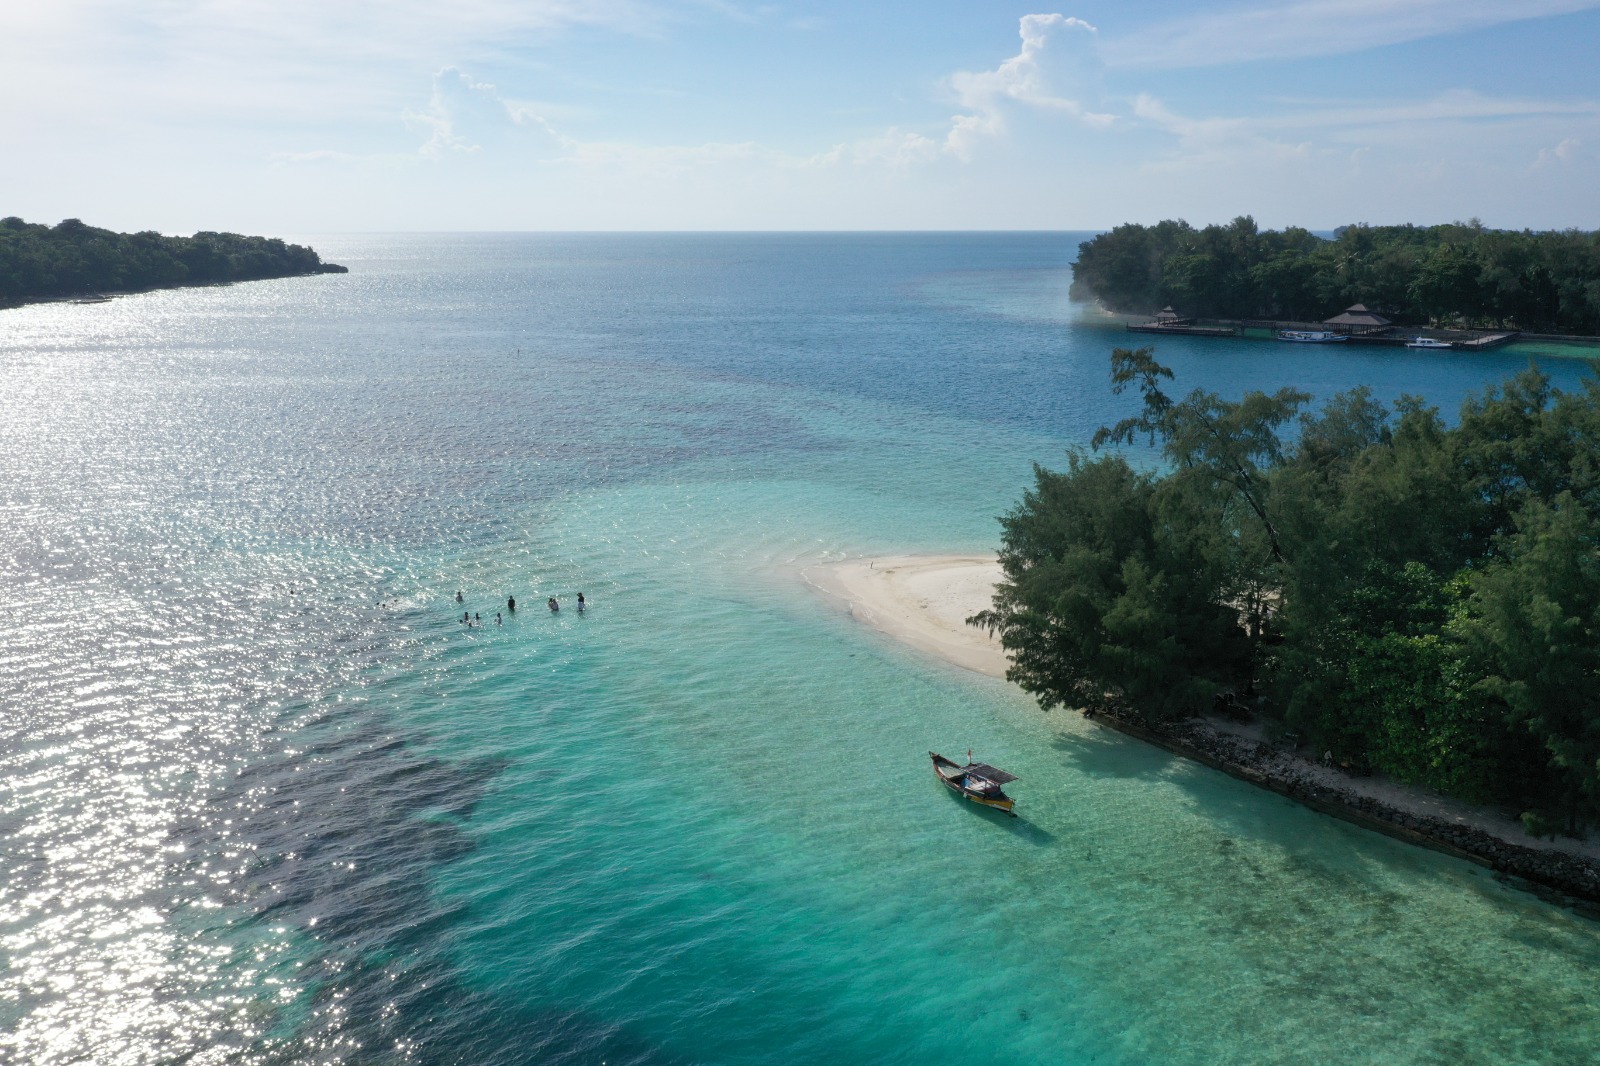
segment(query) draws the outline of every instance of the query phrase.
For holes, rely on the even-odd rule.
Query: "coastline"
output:
[[[255,281],[278,280],[301,277],[312,277],[328,274],[350,273],[348,267],[332,263],[324,263],[316,270],[267,275],[262,277],[176,283],[115,290],[86,290],[78,293],[0,298],[0,311],[42,304],[59,303],[73,304],[110,302],[118,298],[179,289],[231,286]]]
[[[1553,889],[1565,902],[1600,903],[1600,843],[1565,839],[1558,841],[1530,838],[1511,815],[1436,795],[1377,776],[1355,777],[1269,742],[1258,726],[1213,717],[1153,725],[1129,716],[1096,715],[1092,721],[1362,827],[1482,865],[1520,881],[1534,891]],[[800,573],[806,583],[855,619],[888,636],[959,667],[990,677],[1004,678],[1008,661],[997,639],[965,623],[965,618],[987,607],[1001,572],[996,556],[980,554],[877,556],[809,566]]]

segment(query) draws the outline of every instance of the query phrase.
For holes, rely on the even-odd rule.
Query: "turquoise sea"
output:
[[[1050,465],[1129,408],[1106,387],[1108,351],[1133,339],[1065,300],[1079,234],[978,235],[330,236],[304,238],[352,273],[0,311],[0,1061],[22,1064],[671,1064],[997,1062],[1021,1064],[1574,1063],[1600,1061],[1600,924],[1502,884],[1486,871],[1364,832],[1032,703],[1012,687],[946,666],[875,635],[806,589],[800,567],[863,553],[990,550],[1036,459]],[[1469,356],[1172,338],[1157,349],[1185,387],[1419,392],[1450,413],[1464,396],[1527,365],[1517,349]],[[1019,820],[995,818],[949,796],[928,772],[927,750],[975,753],[1018,774]],[[1589,371],[1582,360],[1544,360],[1564,388]]]

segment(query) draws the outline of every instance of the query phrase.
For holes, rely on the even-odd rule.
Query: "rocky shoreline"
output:
[[[1218,729],[1204,718],[1155,725],[1128,717],[1096,714],[1092,721],[1300,802],[1320,812],[1384,834],[1484,866],[1545,897],[1593,913],[1600,902],[1600,864],[1581,855],[1515,844],[1482,829],[1401,810],[1351,789],[1330,787],[1310,773],[1314,764],[1286,749]]]

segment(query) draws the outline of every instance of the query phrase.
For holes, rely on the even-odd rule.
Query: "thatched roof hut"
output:
[[[1324,321],[1326,325],[1340,326],[1358,329],[1386,328],[1392,324],[1390,320],[1370,310],[1363,304],[1358,303],[1348,308],[1340,314]]]
[[[1178,325],[1192,322],[1192,317],[1180,315],[1171,305],[1168,305],[1154,316],[1153,322],[1158,325]]]

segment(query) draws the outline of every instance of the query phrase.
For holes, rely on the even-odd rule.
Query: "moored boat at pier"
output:
[[[1333,343],[1347,340],[1347,335],[1328,330],[1286,330],[1278,330],[1278,340],[1299,343]]]

